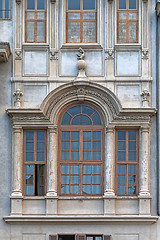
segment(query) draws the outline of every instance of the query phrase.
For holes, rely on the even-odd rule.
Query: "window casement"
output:
[[[1,19],[6,20],[11,18],[11,5],[10,7],[11,3],[10,0],[0,0],[0,21]]]
[[[42,43],[46,42],[46,1],[44,0],[26,0],[26,4],[25,21],[25,42],[30,43]]]
[[[120,43],[138,43],[138,0],[118,0],[117,20],[117,42]]]
[[[60,148],[59,153],[59,177],[60,181],[59,190],[59,195],[103,195],[103,152],[103,135],[104,131],[101,119],[97,111],[91,107],[84,105],[78,105],[72,107],[65,112],[62,119],[60,127],[60,131],[59,144]]]
[[[24,195],[31,196],[41,196],[45,195],[46,189],[46,182],[45,184],[46,178],[46,131],[44,130],[24,130],[24,164],[23,168],[24,176]]]
[[[96,0],[65,0],[67,1],[66,22],[66,39],[67,43],[96,43],[97,41],[97,15],[96,4]]]
[[[111,235],[92,235],[94,234],[89,235],[81,234],[71,235],[67,234],[69,235],[51,235],[49,236],[49,240],[111,240]]]
[[[138,159],[139,147],[138,130],[117,130],[116,133],[116,174],[117,184],[116,182],[117,190],[117,195],[137,195],[138,193]]]

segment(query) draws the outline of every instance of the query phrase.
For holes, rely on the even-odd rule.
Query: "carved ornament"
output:
[[[148,59],[149,57],[149,53],[148,49],[143,49],[142,52],[142,59]]]
[[[85,57],[85,51],[80,47],[78,51],[80,52],[77,54],[78,63],[77,61],[77,63],[78,73],[77,80],[87,80],[86,74],[85,72],[87,64],[86,63],[84,59]]]
[[[141,94],[142,98],[143,107],[149,107],[149,98],[150,94],[148,90],[146,89],[145,88]]]
[[[156,8],[155,9],[157,13],[157,17],[160,17],[160,2],[159,0],[156,4]]]
[[[104,59],[109,60],[113,60],[114,58],[114,49],[110,48],[111,49],[106,49],[105,53],[107,54],[106,58]]]
[[[17,50],[16,52],[15,50],[15,60],[22,60],[22,51],[21,50]]]
[[[58,51],[52,51],[51,49],[50,54],[50,60],[58,60]]]
[[[16,0],[16,3],[19,4],[23,1],[21,0]]]
[[[14,97],[15,95],[15,106],[16,108],[20,108],[21,106],[21,98],[23,95],[23,93],[19,90],[21,89],[17,89],[13,94]]]

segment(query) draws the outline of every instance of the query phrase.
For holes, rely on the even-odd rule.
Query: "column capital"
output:
[[[52,125],[54,126],[50,126],[48,127],[49,133],[57,133],[58,129],[57,125]]]
[[[149,133],[150,127],[150,125],[148,124],[141,126],[141,132],[145,132]]]
[[[11,127],[13,128],[13,133],[21,133],[22,131],[22,126],[15,126]]]
[[[116,126],[107,126],[106,129],[106,133],[110,133],[108,132],[113,133],[114,133],[115,127]]]

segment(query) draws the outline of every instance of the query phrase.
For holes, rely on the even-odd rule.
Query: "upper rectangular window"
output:
[[[26,27],[25,36],[25,42],[32,43],[42,43],[46,42],[46,1],[44,0],[27,0],[26,3],[25,23],[25,29]]]
[[[138,140],[138,131],[136,130],[118,130],[116,134],[116,169],[117,189],[117,195],[136,195],[138,192]]]
[[[139,0],[118,0],[117,22],[118,26],[117,27],[117,42],[120,43],[138,43],[138,3],[137,1]]]
[[[66,38],[68,43],[93,43],[97,42],[97,17],[96,4],[96,0],[67,0],[66,25],[66,32],[67,30]]]
[[[42,130],[27,130],[25,131],[24,132],[24,193],[25,195],[36,196],[43,196],[45,193],[45,182],[46,176],[45,178],[46,172],[46,131]]]
[[[4,20],[12,18],[11,17],[11,10],[10,3],[11,5],[10,0],[0,0],[0,20],[3,19]]]

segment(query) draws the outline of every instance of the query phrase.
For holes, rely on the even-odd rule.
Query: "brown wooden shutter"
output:
[[[77,236],[76,234],[76,240],[86,240],[86,235],[82,235],[78,234]]]
[[[104,235],[104,238],[102,239],[107,240],[111,240],[111,235]]]
[[[58,236],[56,235],[49,235],[49,240],[58,240]]]

